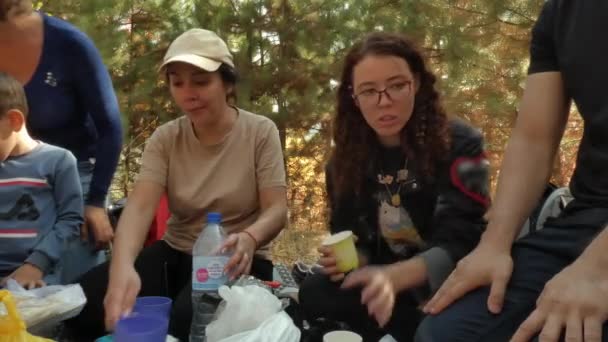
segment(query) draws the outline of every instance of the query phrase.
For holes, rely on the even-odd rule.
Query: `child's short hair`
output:
[[[11,109],[21,111],[26,118],[28,114],[28,104],[23,86],[13,77],[3,72],[0,72],[0,119]]]

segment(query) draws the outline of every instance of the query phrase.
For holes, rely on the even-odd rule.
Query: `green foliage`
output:
[[[143,143],[156,126],[180,114],[170,100],[162,75],[158,74],[157,67],[170,41],[186,29],[200,27],[215,31],[227,41],[234,54],[240,77],[238,88],[238,104],[245,109],[269,116],[277,123],[283,140],[289,176],[290,224],[296,228],[324,228],[325,216],[323,167],[330,148],[330,120],[335,100],[335,82],[339,77],[342,59],[347,49],[364,34],[376,30],[397,31],[409,35],[423,47],[431,67],[438,76],[438,86],[448,112],[466,118],[485,132],[493,165],[496,169],[515,117],[527,66],[530,31],[543,0],[240,0],[48,0],[35,2],[38,8],[71,21],[89,34],[101,51],[111,73],[120,102],[127,132],[127,140],[114,190],[116,198],[127,194],[137,171]]]

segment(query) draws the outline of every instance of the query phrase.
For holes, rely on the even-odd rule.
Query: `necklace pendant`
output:
[[[393,206],[398,207],[401,205],[401,199],[399,193],[392,195],[391,200],[391,202]]]

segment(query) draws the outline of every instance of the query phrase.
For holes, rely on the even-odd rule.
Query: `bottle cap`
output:
[[[207,223],[213,223],[220,224],[221,222],[221,214],[216,212],[209,212],[207,215]]]

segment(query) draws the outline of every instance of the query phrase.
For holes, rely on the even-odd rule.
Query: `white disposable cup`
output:
[[[330,332],[324,335],[323,340],[323,342],[362,342],[363,340],[361,336],[355,333],[349,331],[341,330],[340,331],[336,331]]]

